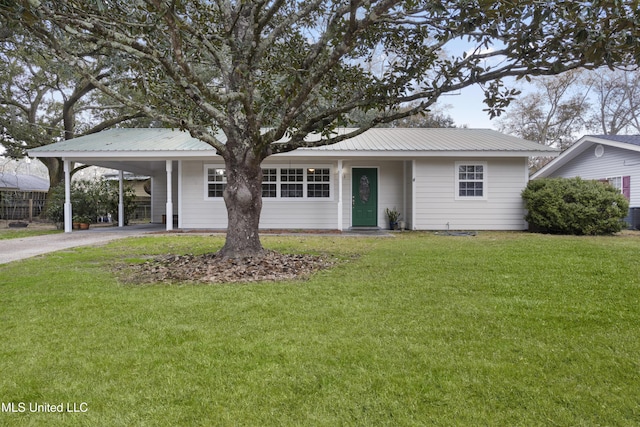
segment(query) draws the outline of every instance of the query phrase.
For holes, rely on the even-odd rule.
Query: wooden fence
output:
[[[26,191],[9,190],[7,191],[0,191],[0,219],[7,220],[30,220],[35,217],[39,217],[44,208],[46,195],[46,192]]]

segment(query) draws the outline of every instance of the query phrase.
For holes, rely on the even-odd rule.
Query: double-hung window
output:
[[[287,169],[280,169],[280,198],[300,198],[304,197],[304,168],[289,168]]]
[[[630,176],[617,176],[613,177],[609,177],[603,180],[613,187],[619,190],[621,194],[623,194],[629,201],[630,195]]]
[[[487,166],[485,162],[456,162],[456,199],[460,200],[487,199]]]
[[[223,193],[227,183],[226,172],[224,168],[206,167],[207,181],[207,197],[212,198],[223,198]]]
[[[271,199],[290,200],[302,199],[327,200],[331,199],[332,186],[331,167],[306,167],[294,166],[282,167],[270,166],[262,169],[262,197],[267,200]],[[207,198],[222,198],[227,182],[225,167],[210,165],[205,166],[206,186],[205,193]]]

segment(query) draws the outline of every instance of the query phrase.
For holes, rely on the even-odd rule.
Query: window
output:
[[[267,200],[274,199],[288,200],[305,199],[331,199],[332,176],[330,167],[282,167],[273,166],[262,169],[262,197]],[[225,168],[218,165],[205,165],[204,171],[206,180],[205,193],[205,198],[222,198],[227,184],[227,178]]]
[[[456,199],[486,199],[486,164],[482,163],[476,163],[472,164],[466,163],[456,163],[456,178],[457,188]]]
[[[304,179],[303,168],[298,168],[296,169],[281,169],[280,174],[281,182],[280,186],[282,198],[302,198],[304,186],[303,183]]]
[[[307,196],[310,198],[326,198],[330,197],[330,169],[326,168],[319,169],[313,168],[309,168],[307,171]]]
[[[273,198],[277,197],[277,169],[273,168],[271,169],[262,169],[263,176],[262,193],[262,198]]]
[[[213,198],[219,198],[223,197],[223,193],[226,186],[227,179],[225,169],[217,168],[207,168],[207,193],[208,197]]]
[[[619,190],[621,194],[623,194],[628,200],[630,197],[630,176],[618,176],[616,177],[609,177],[603,180],[613,187]]]

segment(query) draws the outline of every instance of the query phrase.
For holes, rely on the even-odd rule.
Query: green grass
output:
[[[14,228],[4,227],[0,228],[0,240],[28,237],[35,236],[60,233],[63,231],[61,230],[56,230],[53,227],[49,228],[43,227],[34,229],[24,228]]]
[[[497,426],[632,426],[640,424],[640,242],[637,237],[566,237],[513,233],[482,233],[476,237],[450,237],[408,232],[394,238],[304,237],[263,236],[264,246],[282,251],[338,254],[345,262],[304,282],[221,285],[128,285],[120,283],[109,268],[116,263],[142,261],[148,254],[202,252],[222,246],[222,238],[193,236],[152,237],[121,240],[102,247],[71,250],[0,267],[0,402],[87,404],[85,413],[27,413],[0,413],[0,425],[163,426],[191,425],[272,426],[370,426],[374,425]]]

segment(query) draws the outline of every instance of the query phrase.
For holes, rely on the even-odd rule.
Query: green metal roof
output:
[[[71,152],[143,152],[166,151],[198,151],[215,150],[211,146],[202,141],[192,137],[186,132],[176,130],[160,128],[119,128],[108,130],[36,148],[28,151],[36,156],[40,153]]]
[[[380,155],[422,153],[426,156],[452,152],[467,153],[475,152],[479,153],[486,152],[520,155],[554,155],[559,152],[553,148],[488,129],[440,128],[373,128],[359,135],[335,144],[311,148],[301,148],[295,151],[300,155],[310,154],[319,155],[338,155],[351,153]],[[147,128],[119,128],[105,131],[32,149],[29,154],[36,157],[88,156],[105,157],[110,155],[147,156],[158,156],[173,153],[183,155],[208,155],[215,154],[215,149],[204,142],[190,136],[187,132],[169,129]],[[353,129],[337,129],[337,133],[347,133]],[[219,139],[223,144],[226,140],[222,134]],[[319,139],[319,135],[312,135],[309,139]]]

